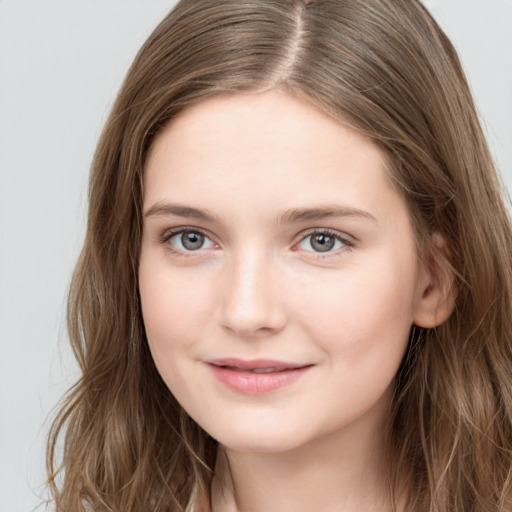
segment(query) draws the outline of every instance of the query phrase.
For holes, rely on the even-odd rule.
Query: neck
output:
[[[367,425],[355,424],[346,429],[328,434],[290,451],[274,453],[242,452],[219,446],[215,475],[212,485],[212,512],[308,512],[315,509],[324,512],[352,512],[364,510],[368,512],[388,512],[392,509],[390,497],[385,442],[385,430],[382,425]]]

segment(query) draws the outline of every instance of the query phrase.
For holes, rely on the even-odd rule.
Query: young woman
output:
[[[69,333],[82,373],[55,422],[48,447],[50,481],[57,510],[230,512],[267,511],[512,511],[512,424],[511,225],[464,75],[452,45],[421,4],[412,0],[183,0],[156,28],[133,63],[99,142],[91,174],[88,230],[69,299]],[[62,463],[56,446],[63,434]]]

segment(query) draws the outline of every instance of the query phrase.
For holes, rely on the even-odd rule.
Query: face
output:
[[[185,111],[160,133],[150,153],[145,171],[144,196],[144,225],[139,274],[142,309],[149,345],[156,365],[164,381],[190,416],[221,443],[236,450],[277,451],[292,449],[318,439],[381,422],[416,313],[424,295],[427,278],[419,262],[410,218],[404,200],[388,180],[384,155],[373,143],[309,106],[279,92],[211,98]]]

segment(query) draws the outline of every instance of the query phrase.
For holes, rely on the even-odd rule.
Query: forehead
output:
[[[264,205],[288,208],[307,206],[311,204],[334,204],[345,203],[351,207],[377,210],[386,207],[385,197],[396,200],[397,193],[390,183],[385,155],[374,143],[351,128],[331,118],[312,106],[278,91],[262,93],[215,97],[204,101],[184,111],[158,134],[146,163],[145,176],[145,209],[152,203],[174,199],[199,202],[204,205],[221,202],[225,205],[253,204],[255,210],[261,211]]]
[[[292,97],[283,91],[274,90],[266,92],[216,96],[202,101],[184,110],[160,131],[153,145],[153,149],[158,146],[161,139],[168,136],[172,131],[172,138],[181,143],[200,138],[204,145],[210,142],[218,143],[221,136],[227,144],[236,141],[241,143],[240,150],[265,142],[266,150],[277,149],[281,152],[291,148],[295,151],[297,142],[318,144],[322,140],[327,148],[334,140],[336,144],[345,143],[341,149],[347,153],[356,141],[360,146],[363,142],[366,150],[378,151],[376,146],[342,120],[336,120],[304,100]],[[196,150],[200,152],[202,148],[196,146]],[[231,147],[231,151],[236,151],[237,147]]]

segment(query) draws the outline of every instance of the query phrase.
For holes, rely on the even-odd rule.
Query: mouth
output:
[[[229,358],[227,359],[219,359],[207,361],[208,365],[219,382],[234,391],[241,393],[255,395],[262,394],[266,394],[292,384],[298,380],[312,368],[312,364],[293,363],[273,360],[244,360]]]
[[[239,371],[251,373],[262,374],[274,373],[282,371],[287,371],[291,369],[286,368],[273,367],[263,368],[241,369],[236,367],[230,366],[221,366],[224,368],[234,371]]]

